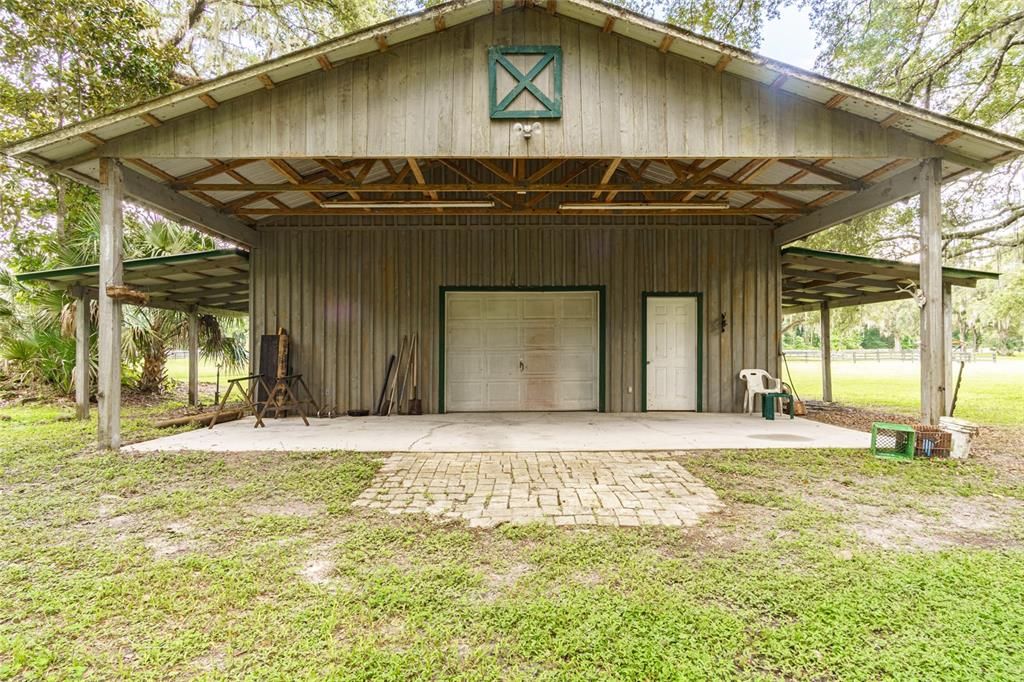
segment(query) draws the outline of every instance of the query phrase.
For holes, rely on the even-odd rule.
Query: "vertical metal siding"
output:
[[[741,411],[742,389],[735,376],[743,367],[762,367],[777,373],[778,261],[769,230],[754,228],[642,226],[630,227],[520,227],[461,229],[422,227],[379,229],[277,229],[265,232],[252,257],[252,331],[257,336],[283,326],[292,334],[294,371],[304,373],[316,398],[340,411],[372,407],[380,390],[388,356],[398,352],[402,337],[418,331],[422,340],[420,392],[426,412],[437,410],[440,287],[445,286],[561,286],[602,285],[606,287],[606,407],[611,412],[642,410],[642,292],[695,292],[703,294],[703,396],[706,411]],[[727,324],[724,333],[719,322],[724,312]]]

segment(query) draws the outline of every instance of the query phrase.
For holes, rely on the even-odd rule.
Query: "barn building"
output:
[[[102,260],[94,270],[37,275],[99,302],[100,444],[118,447],[121,302],[107,287],[125,285],[150,294],[150,304],[181,309],[247,312],[254,340],[283,326],[291,336],[293,367],[304,375],[316,400],[339,411],[374,406],[389,357],[414,333],[420,339],[420,391],[425,411],[742,411],[741,368],[758,367],[778,375],[783,311],[895,299],[911,278],[923,293],[922,413],[932,423],[946,410],[950,331],[942,307],[952,285],[971,285],[986,274],[941,268],[940,187],[967,174],[987,171],[1024,153],[1023,141],[777,62],[595,0],[455,0],[11,146],[6,153],[99,189],[102,207]],[[920,197],[921,265],[857,262],[782,247],[843,221],[912,197]],[[169,262],[121,262],[122,206],[126,199],[214,235],[234,248]]]

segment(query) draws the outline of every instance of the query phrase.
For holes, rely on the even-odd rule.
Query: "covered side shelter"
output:
[[[289,330],[294,371],[303,373],[318,401],[339,411],[373,407],[390,357],[414,333],[421,341],[419,390],[425,411],[683,410],[737,412],[743,408],[739,370],[757,366],[777,374],[783,295],[780,247],[856,216],[917,195],[921,198],[923,320],[928,351],[923,366],[924,418],[933,423],[944,410],[940,196],[941,185],[1024,154],[1024,142],[754,54],[595,0],[456,0],[328,41],[126,109],[15,144],[8,154],[99,188],[103,208],[99,291],[121,283],[121,202],[127,198],[249,249],[252,271],[249,306],[253,337],[281,326]],[[118,311],[116,300],[100,294],[100,442],[117,445]]]
[[[187,312],[189,321],[188,348],[189,369],[188,384],[188,402],[193,405],[198,404],[198,369],[199,315],[203,313],[216,314],[247,314],[249,307],[249,253],[241,249],[228,248],[215,250],[124,261],[121,282],[124,287],[138,296],[130,302],[143,306]],[[90,301],[101,300],[100,265],[90,265],[18,274],[18,281],[41,281],[71,294],[76,299],[76,354],[75,383],[77,414],[82,419],[89,417],[90,381]],[[109,298],[105,287],[102,296]]]
[[[836,308],[914,298],[923,309],[928,302],[920,287],[921,271],[919,264],[795,247],[782,249],[780,261],[782,273],[782,310],[784,315],[819,310],[821,329],[823,400],[832,402],[830,311]],[[999,278],[997,273],[949,267],[942,267],[942,295],[943,333],[940,346],[947,351],[952,350],[952,286],[975,287],[980,280]],[[946,357],[944,385],[951,385],[951,357]],[[922,314],[921,339],[926,342],[925,318]],[[922,343],[921,353],[922,365],[928,348]],[[947,408],[952,399],[951,392],[946,393]]]

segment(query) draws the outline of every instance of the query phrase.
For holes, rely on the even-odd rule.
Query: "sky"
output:
[[[815,35],[810,25],[809,11],[791,6],[787,6],[781,9],[779,18],[766,23],[764,27],[762,45],[755,51],[765,56],[813,71],[816,55],[815,44]]]

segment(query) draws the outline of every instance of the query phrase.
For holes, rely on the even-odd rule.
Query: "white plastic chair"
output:
[[[782,379],[772,377],[767,371],[759,369],[743,369],[739,374],[740,379],[746,382],[745,403],[747,414],[753,414],[756,396],[762,395],[762,402],[765,394],[770,393],[782,392]]]

